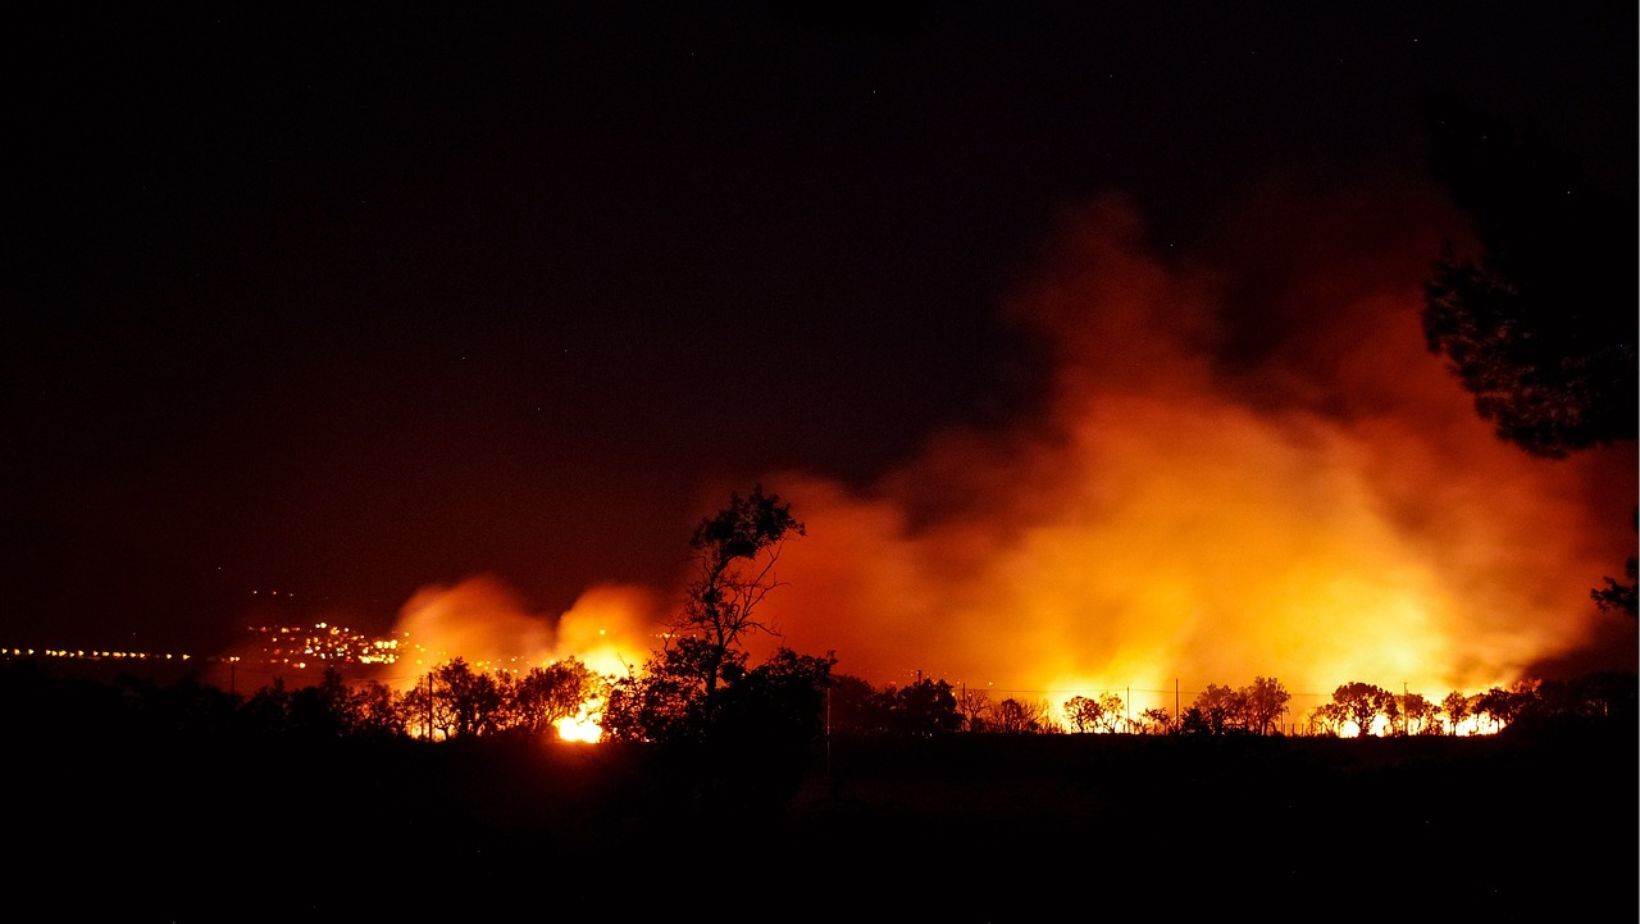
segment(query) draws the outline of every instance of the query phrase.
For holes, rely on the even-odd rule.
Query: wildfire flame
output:
[[[561,718],[553,724],[560,739],[567,742],[586,743],[596,743],[601,739],[603,732],[600,722],[601,716],[597,711],[584,707],[578,716]],[[597,708],[601,710],[603,704],[599,703]]]
[[[1037,414],[1003,431],[954,430],[934,435],[923,453],[861,490],[804,472],[767,477],[808,525],[808,536],[785,547],[778,576],[790,586],[767,599],[765,615],[785,632],[778,642],[804,651],[836,650],[844,670],[878,681],[906,681],[915,671],[1061,704],[1073,691],[1124,690],[1135,717],[1145,706],[1174,705],[1173,684],[1244,683],[1256,674],[1279,677],[1294,692],[1293,715],[1309,712],[1340,682],[1359,680],[1434,694],[1506,685],[1615,631],[1589,604],[1588,588],[1632,550],[1625,517],[1635,498],[1633,446],[1545,461],[1496,440],[1438,359],[1425,352],[1418,320],[1422,284],[1449,217],[1421,196],[1371,194],[1309,202],[1269,195],[1250,208],[1252,243],[1210,270],[1151,255],[1135,211],[1116,199],[1100,201],[1067,226],[1055,255],[1009,305],[1009,316],[1042,335],[1055,369]],[[594,586],[557,620],[529,614],[500,582],[485,577],[423,591],[406,605],[399,626],[432,652],[532,665],[573,654],[604,673],[626,673],[652,650],[663,614],[655,594],[636,587]],[[595,711],[559,723],[566,740],[597,740]],[[1257,304],[1256,320],[1231,325],[1230,299]],[[1247,258],[1248,253],[1286,255],[1272,267]]]
[[[1506,684],[1593,641],[1605,618],[1591,607],[1587,589],[1632,551],[1625,517],[1635,495],[1633,446],[1556,461],[1535,458],[1496,439],[1437,359],[1425,352],[1419,324],[1421,285],[1440,243],[1428,205],[1408,196],[1402,202],[1261,203],[1254,216],[1285,231],[1258,251],[1297,254],[1292,264],[1259,273],[1268,321],[1254,333],[1282,332],[1282,339],[1247,346],[1248,330],[1229,327],[1221,305],[1244,284],[1233,266],[1207,273],[1147,254],[1137,215],[1120,201],[1104,200],[1073,222],[1045,272],[1012,302],[1011,313],[1046,338],[1057,370],[1039,416],[1003,432],[957,431],[937,435],[920,456],[861,491],[801,473],[772,479],[808,522],[808,538],[786,547],[779,574],[791,586],[767,604],[794,648],[839,651],[841,667],[880,680],[908,680],[914,669],[953,680],[1041,690],[1148,688],[1132,708],[1172,703],[1172,681],[1246,683],[1256,674],[1281,677],[1305,710],[1342,682],[1359,680],[1435,693]]]
[[[556,617],[529,612],[515,593],[496,577],[481,575],[450,586],[434,585],[420,589],[405,605],[391,632],[410,641],[400,660],[424,671],[459,656],[481,668],[521,672],[570,657],[578,658],[594,672],[608,676],[624,676],[648,658],[654,625],[660,618],[654,594],[640,587],[598,585],[585,591],[568,610]],[[398,679],[401,687],[415,684],[416,676],[408,674]]]

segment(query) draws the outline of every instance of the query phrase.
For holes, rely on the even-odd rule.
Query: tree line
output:
[[[1330,700],[1306,715],[1291,714],[1291,694],[1278,679],[1259,677],[1244,687],[1210,684],[1179,712],[1156,706],[1132,712],[1120,694],[1109,692],[1073,696],[1058,706],[1046,699],[993,698],[988,690],[954,686],[942,680],[922,679],[902,687],[875,688],[860,678],[840,674],[832,679],[832,732],[866,736],[930,736],[955,732],[1005,734],[1118,734],[1212,736],[1276,734],[1288,721],[1308,734],[1327,736],[1356,735],[1423,736],[1497,732],[1516,723],[1561,724],[1626,719],[1635,716],[1636,684],[1633,674],[1597,672],[1572,681],[1526,681],[1473,694],[1451,691],[1438,701],[1414,692],[1395,693],[1374,684],[1354,682],[1338,685]]]
[[[1517,725],[1560,727],[1578,724],[1634,722],[1637,685],[1633,673],[1595,673],[1570,681],[1526,681],[1473,694],[1452,691],[1439,699],[1356,681],[1337,686],[1330,699],[1307,714],[1292,714],[1291,695],[1278,679],[1261,677],[1239,688],[1211,683],[1178,713],[1160,706],[1134,710],[1115,692],[1073,696],[1058,706],[1046,699],[1004,698],[935,678],[878,687],[859,677],[832,672],[835,660],[781,649],[759,666],[746,668],[744,654],[735,653],[711,696],[687,661],[688,645],[663,651],[645,671],[622,678],[603,677],[572,657],[522,673],[479,671],[460,658],[434,668],[402,692],[375,681],[351,685],[333,668],[314,685],[290,689],[279,678],[246,697],[188,680],[167,687],[127,677],[107,688],[103,703],[140,727],[187,732],[274,734],[305,738],[449,740],[504,735],[551,735],[557,721],[592,716],[610,739],[663,744],[726,744],[763,747],[804,746],[828,734],[847,737],[923,738],[948,735],[1114,734],[1201,737],[1272,735],[1294,726],[1310,735],[1451,736],[1462,732],[1487,734]],[[54,701],[87,700],[89,684],[70,688],[58,680]],[[22,685],[15,665],[8,678],[14,689]]]
[[[520,673],[481,671],[460,658],[434,668],[402,692],[375,681],[352,687],[332,668],[313,686],[290,690],[279,679],[245,699],[188,683],[165,689],[129,682],[121,689],[122,706],[192,727],[227,727],[322,737],[457,739],[509,734],[547,734],[562,720],[597,721],[610,739],[667,744],[704,745],[723,753],[751,750],[794,755],[824,734],[921,738],[956,733],[1021,734],[1162,734],[1196,736],[1267,735],[1282,729],[1285,718],[1311,734],[1451,735],[1464,728],[1492,732],[1520,722],[1594,720],[1635,715],[1634,675],[1598,674],[1571,682],[1526,682],[1470,696],[1454,690],[1438,700],[1360,682],[1345,683],[1308,716],[1291,716],[1292,695],[1279,680],[1260,676],[1241,688],[1210,684],[1181,712],[1153,706],[1137,712],[1114,691],[1073,696],[1062,704],[1010,697],[993,702],[990,692],[931,678],[878,688],[861,678],[833,673],[836,657],[805,655],[783,648],[754,666],[744,643],[750,634],[771,631],[759,618],[759,605],[780,584],[776,570],[783,541],[805,533],[787,503],[757,487],[749,496],[731,495],[728,505],[701,522],[689,540],[696,570],[680,615],[641,670],[620,678],[601,676],[572,657]]]
[[[327,669],[315,684],[291,688],[281,677],[245,696],[188,678],[168,685],[126,675],[108,684],[46,675],[30,662],[10,663],[0,674],[1,695],[13,720],[128,733],[175,734],[194,737],[273,736],[298,738],[383,740],[417,738],[439,740],[509,734],[547,734],[558,720],[577,717],[603,696],[609,681],[573,658],[518,673],[478,671],[460,657],[426,673],[409,690],[397,691],[378,681],[351,684],[334,668]]]

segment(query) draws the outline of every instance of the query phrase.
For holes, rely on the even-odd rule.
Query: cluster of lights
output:
[[[552,663],[552,659],[532,659],[528,657],[513,656],[503,659],[472,659],[467,661],[468,665],[477,672],[516,674],[526,673],[534,667],[544,667]],[[454,656],[444,649],[434,651],[416,642],[405,641],[405,658],[412,658],[413,665],[422,666],[431,665],[435,667],[450,663]],[[409,633],[403,633],[408,639]]]
[[[8,658],[38,657],[73,660],[194,661],[194,656],[188,653],[131,651],[106,649],[22,648],[10,648],[0,647],[0,656]],[[236,662],[240,660],[237,656],[224,657],[210,657],[203,659],[208,661]]]
[[[392,665],[404,657],[413,657],[415,665],[448,663],[450,655],[442,650],[435,651],[409,640],[407,632],[397,637],[370,637],[346,627],[320,622],[310,626],[248,626],[249,633],[264,639],[258,655],[251,662],[303,670],[311,666]],[[106,649],[32,648],[0,646],[0,658],[10,659],[39,657],[71,660],[170,661],[200,661],[228,664],[240,663],[245,659],[238,655],[209,656],[199,657],[188,653],[135,651]],[[513,674],[524,673],[537,663],[528,658],[511,657],[497,660],[481,659],[470,662],[475,670]]]
[[[311,627],[293,626],[253,626],[247,628],[252,634],[265,637],[261,652],[263,662],[305,669],[311,661],[340,665],[395,664],[399,658],[400,638],[373,638],[344,626],[334,626],[321,621]]]

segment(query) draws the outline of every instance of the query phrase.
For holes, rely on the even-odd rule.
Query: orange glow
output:
[[[597,743],[603,735],[603,730],[599,722],[601,715],[584,708],[576,717],[565,717],[555,721],[554,726],[560,739],[567,742],[584,743]]]
[[[1294,714],[1308,713],[1339,683],[1357,680],[1432,694],[1505,685],[1590,642],[1604,617],[1591,606],[1587,589],[1619,564],[1633,542],[1623,515],[1633,502],[1633,447],[1544,461],[1496,439],[1437,359],[1425,353],[1418,319],[1422,281],[1441,242],[1432,230],[1377,243],[1341,232],[1335,246],[1310,242],[1296,278],[1266,280],[1272,315],[1292,321],[1286,339],[1262,348],[1258,363],[1227,365],[1213,358],[1228,335],[1220,310],[1225,280],[1151,257],[1132,211],[1108,200],[1080,217],[1046,272],[1011,303],[1011,314],[1045,335],[1058,370],[1037,418],[1001,431],[954,431],[935,436],[921,455],[861,491],[804,473],[768,477],[808,523],[808,536],[785,547],[779,577],[790,584],[766,604],[792,648],[839,652],[839,669],[883,681],[924,674],[1024,690],[1031,701],[1068,689],[1168,690],[1134,696],[1133,710],[1172,703],[1171,688],[1279,677],[1294,694]],[[1329,240],[1301,214],[1289,234]],[[1334,203],[1327,215],[1372,211],[1373,203]]]
[[[649,655],[655,625],[661,616],[654,594],[642,588],[604,584],[586,590],[567,611],[554,618],[529,612],[516,594],[494,577],[479,576],[452,586],[431,586],[418,591],[405,606],[390,634],[404,639],[403,649],[429,657],[410,659],[418,668],[391,681],[401,692],[416,686],[428,665],[439,665],[461,656],[477,669],[520,673],[574,656],[596,673],[609,677],[623,676],[640,666]],[[554,726],[561,740],[592,743],[601,739],[602,700],[585,704],[578,715],[557,720]]]
[[[460,656],[478,668],[523,671],[570,657],[578,658],[593,671],[608,676],[623,676],[647,659],[654,625],[661,617],[653,594],[642,588],[617,585],[599,585],[586,590],[567,611],[554,618],[529,612],[517,595],[495,577],[479,576],[449,587],[436,585],[421,589],[406,603],[391,634],[404,637],[406,649],[431,656],[428,662],[439,665]],[[400,683],[408,688],[415,678]]]
[[[612,676],[623,676],[640,667],[649,655],[654,641],[654,625],[660,618],[660,607],[653,594],[640,588],[626,586],[600,585],[586,590],[557,621],[553,658],[576,657],[597,673]]]
[[[1276,676],[1294,694],[1284,724],[1299,734],[1336,685],[1355,680],[1431,696],[1508,685],[1614,631],[1588,601],[1588,590],[1631,550],[1626,513],[1634,502],[1633,446],[1545,461],[1495,439],[1460,387],[1424,348],[1418,317],[1430,257],[1441,249],[1441,220],[1426,202],[1343,197],[1320,205],[1280,201],[1252,211],[1287,237],[1254,249],[1274,254],[1298,248],[1303,258],[1257,278],[1275,340],[1237,348],[1223,303],[1241,279],[1163,260],[1149,253],[1138,218],[1121,202],[1102,200],[1066,228],[1056,257],[1007,304],[1009,317],[1039,333],[1051,352],[1052,380],[1030,416],[1006,428],[937,432],[922,452],[862,489],[800,471],[765,476],[807,524],[807,536],[784,547],[777,577],[787,585],[759,613],[783,633],[755,644],[838,654],[840,671],[901,683],[915,671],[1060,709],[1072,694],[1120,692],[1132,714],[1176,705],[1172,691]],[[455,658],[518,669],[573,655],[603,674],[626,674],[659,643],[665,612],[654,592],[627,586],[593,586],[557,619],[533,614],[497,579],[480,577],[417,592],[394,628],[417,665]],[[558,723],[565,740],[595,739],[596,717],[585,715]],[[1351,221],[1388,212],[1367,238]],[[1467,718],[1458,735],[1496,731]]]

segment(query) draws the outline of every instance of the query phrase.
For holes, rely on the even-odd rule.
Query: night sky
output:
[[[7,86],[11,168],[0,509],[5,588],[0,642],[28,644],[220,645],[275,588],[292,620],[334,612],[381,630],[417,586],[494,572],[542,610],[560,610],[594,580],[665,582],[676,570],[695,516],[766,472],[797,467],[862,484],[950,425],[998,426],[1030,407],[1042,388],[1041,347],[996,309],[1060,215],[1103,191],[1125,192],[1145,213],[1156,249],[1197,253],[1223,237],[1215,220],[1259,182],[1428,184],[1426,105],[1447,98],[1538,129],[1580,159],[1596,180],[1633,195],[1636,15],[1632,2],[1504,10],[1496,3],[1345,15],[1331,3],[1252,12],[1237,4],[1040,5],[945,3],[866,13],[826,3],[790,16],[748,5],[715,12],[598,3],[538,10],[527,18],[397,5],[174,12],[129,7],[40,14],[13,27]]]

